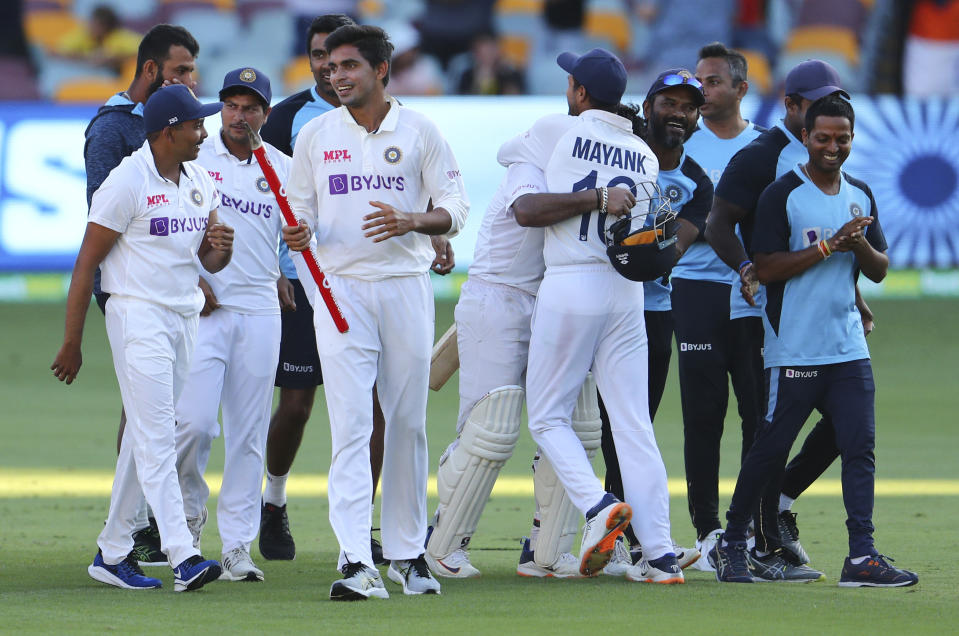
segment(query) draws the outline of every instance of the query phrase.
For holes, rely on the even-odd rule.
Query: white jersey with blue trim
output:
[[[855,287],[858,270],[857,260],[853,252],[837,252],[789,280],[767,284],[767,299],[764,309],[765,344],[764,361],[766,367],[825,365],[869,358],[860,312],[855,307]],[[865,238],[876,251],[885,251],[887,247],[872,192],[865,183],[842,173],[838,194],[827,195],[804,175],[798,167],[781,177],[764,191],[759,201],[752,241],[753,253],[792,252],[802,250],[832,236],[851,219],[862,215],[872,216],[874,220],[865,230]]]
[[[604,186],[636,189],[638,202],[634,214],[650,209],[647,192],[651,192],[659,171],[658,160],[646,143],[632,133],[632,125],[629,120],[609,112],[590,108],[578,116],[552,115],[541,118],[526,132],[506,142],[498,153],[498,161],[504,165],[522,162],[529,163],[545,171],[549,193],[577,192]],[[610,264],[606,252],[606,228],[617,220],[597,209],[562,221],[547,227],[544,245],[544,259],[547,268],[583,264]],[[636,221],[635,230],[645,222],[644,218]]]
[[[536,294],[543,277],[545,266],[543,257],[544,229],[537,227],[523,227],[518,224],[511,206],[520,197],[526,194],[547,192],[547,188],[544,173],[534,166],[524,163],[517,163],[509,166],[506,174],[489,205],[483,219],[474,251],[474,259],[469,269],[469,277],[514,287],[532,295]]]

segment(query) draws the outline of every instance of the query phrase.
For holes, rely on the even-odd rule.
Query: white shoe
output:
[[[410,595],[433,594],[437,595],[441,594],[440,584],[432,576],[424,558],[421,556],[411,560],[392,560],[387,573],[389,579],[398,584],[402,585],[404,594]]]
[[[692,564],[693,568],[701,571],[710,572],[715,572],[715,565],[711,563],[708,555],[714,549],[724,532],[722,528],[717,528],[707,534],[705,538],[701,540],[697,540],[695,544],[696,548],[702,556]]]
[[[223,568],[223,572],[219,578],[223,580],[236,581],[264,581],[264,575],[262,571],[256,567],[248,551],[241,547],[238,547],[222,555],[221,561]]]
[[[346,601],[365,600],[372,597],[387,599],[389,595],[377,570],[361,563],[354,563],[348,562],[341,567],[343,578],[333,583],[330,590],[330,599],[336,601]]]
[[[681,584],[685,582],[683,573],[674,556],[667,555],[651,562],[644,556],[637,564],[628,568],[625,579],[636,582],[644,582],[664,584]]]
[[[696,548],[685,548],[674,542],[673,543],[673,551],[676,556],[677,562],[680,568],[684,570],[689,566],[693,565],[701,559],[702,553]]]
[[[632,559],[629,551],[626,547],[626,543],[624,537],[620,536],[616,540],[613,552],[610,560],[603,570],[603,574],[614,576],[625,576],[629,568],[633,566]]]
[[[576,556],[570,553],[563,553],[553,565],[546,567],[537,564],[534,559],[534,553],[530,549],[530,539],[524,537],[520,560],[516,570],[518,575],[526,577],[541,578],[578,578],[582,576],[579,570],[580,565],[579,560]]]
[[[621,535],[625,527],[630,521],[632,514],[631,507],[607,493],[600,505],[605,502],[607,504],[591,516],[587,517],[583,532],[580,557],[580,573],[585,576],[593,576],[600,573],[610,560],[614,549],[617,537]]]
[[[200,548],[201,537],[203,529],[208,519],[208,511],[205,505],[199,517],[189,518],[186,519],[187,525],[193,538],[193,547],[199,550]]]
[[[428,552],[423,555],[430,569],[437,576],[448,578],[470,578],[479,577],[482,573],[470,563],[468,551],[461,549],[457,549],[449,555],[441,559],[437,559],[431,556]]]

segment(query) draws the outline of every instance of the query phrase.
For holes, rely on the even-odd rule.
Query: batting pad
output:
[[[459,548],[465,548],[476,528],[500,469],[511,456],[518,440],[525,393],[522,387],[511,385],[494,389],[475,404],[465,423],[454,450],[441,458],[437,476],[439,502],[436,521],[426,549],[435,559],[443,559]]]
[[[573,505],[552,466],[544,456],[540,456],[534,470],[534,493],[540,516],[540,528],[534,550],[534,562],[543,567],[552,567],[563,553],[571,552],[582,514]],[[601,445],[601,422],[596,385],[592,374],[587,374],[572,414],[571,425],[591,460]]]

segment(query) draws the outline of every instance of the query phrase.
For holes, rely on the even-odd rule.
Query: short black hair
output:
[[[813,102],[806,111],[804,123],[807,134],[811,132],[815,123],[816,118],[820,116],[835,117],[843,117],[849,120],[850,124],[850,131],[854,130],[855,115],[851,103],[836,93],[825,96]]]
[[[383,80],[383,85],[387,86],[389,79],[389,66],[394,48],[387,34],[382,28],[370,25],[357,25],[353,24],[339,27],[327,37],[326,48],[329,53],[343,45],[354,45],[363,57],[374,69],[380,64],[384,62],[388,64],[387,72]]]
[[[733,86],[737,86],[747,79],[748,65],[744,56],[739,52],[729,48],[717,41],[704,46],[699,50],[698,59],[700,60],[713,57],[722,58],[727,62],[732,80]]]
[[[312,38],[318,33],[323,33],[330,34],[341,26],[351,25],[355,24],[354,20],[347,15],[343,14],[326,14],[314,18],[307,30],[306,37],[306,51],[308,56],[311,52],[311,46]]]
[[[591,94],[590,94],[587,87],[586,92],[591,104],[596,109],[608,112],[615,113],[619,110],[620,106],[619,102],[604,102],[597,99]],[[573,87],[575,91],[577,89],[583,85],[573,76]]]
[[[646,122],[642,115],[642,107],[634,103],[621,103],[617,105],[615,113],[631,122],[633,135],[644,139],[647,128]]]
[[[137,68],[135,74],[135,79],[141,75],[144,64],[149,60],[153,60],[161,70],[164,63],[170,56],[170,48],[175,45],[184,46],[195,59],[199,53],[199,45],[194,37],[184,27],[165,24],[158,24],[151,28],[143,38],[140,43],[137,56]]]
[[[231,97],[243,94],[255,97],[265,113],[270,106],[269,103],[257,92],[249,88],[242,86],[231,86],[220,91],[218,95],[218,100],[222,102]]]

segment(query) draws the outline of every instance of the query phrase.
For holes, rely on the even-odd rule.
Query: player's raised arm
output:
[[[197,254],[201,263],[206,270],[212,273],[218,272],[229,264],[232,254],[234,231],[232,227],[218,221],[216,208],[210,212],[206,233],[199,247]]]
[[[64,340],[51,368],[56,378],[69,384],[75,379],[82,364],[81,343],[85,319],[93,288],[94,272],[109,252],[120,233],[109,228],[90,222],[87,226],[74,267],[67,299]]]

